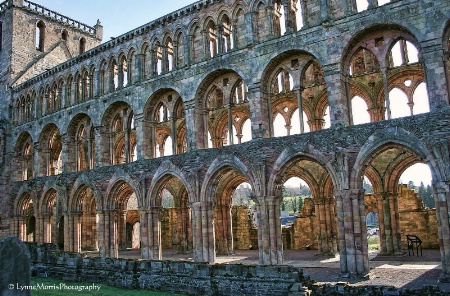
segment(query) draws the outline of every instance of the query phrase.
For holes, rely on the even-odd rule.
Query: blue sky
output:
[[[168,1],[140,0],[123,1],[113,0],[41,0],[29,0],[38,4],[76,20],[91,26],[94,26],[99,18],[104,28],[103,42],[110,40],[110,37],[116,37],[149,22],[176,10],[195,2],[190,0],[172,0]]]

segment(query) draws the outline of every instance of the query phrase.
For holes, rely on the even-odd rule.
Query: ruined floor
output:
[[[351,279],[340,276],[339,263],[339,256],[334,257],[318,256],[316,250],[284,250],[284,256],[285,264],[303,268],[304,272],[310,276],[312,280],[321,283],[328,283],[347,282],[357,285],[390,285],[397,288],[414,289],[418,289],[427,285],[434,285],[439,287],[443,291],[450,293],[450,283],[439,283],[438,280],[442,271],[439,250],[423,250],[423,256],[408,256],[408,254],[401,256],[381,256],[375,251],[371,251],[370,256],[370,271],[368,279]],[[222,264],[232,263],[235,264],[258,264],[258,250],[236,250],[235,255],[225,256],[217,256],[217,263]],[[178,254],[172,250],[165,250],[163,253],[163,260],[183,260],[192,261],[192,254]],[[119,252],[119,257],[123,258],[136,259],[140,257],[140,250],[133,249]]]

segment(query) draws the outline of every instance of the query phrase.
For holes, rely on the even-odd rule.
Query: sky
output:
[[[109,41],[111,37],[116,37],[152,21],[169,13],[174,11],[197,1],[183,0],[158,1],[152,0],[133,0],[129,1],[107,0],[35,0],[29,0],[38,4],[90,26],[94,26],[99,18],[104,30],[103,42]]]
[[[195,2],[190,0],[172,0],[168,1],[138,0],[127,1],[125,6],[124,1],[112,0],[44,0],[31,0],[34,2],[59,13],[86,24],[90,26],[94,26],[98,18],[103,26],[104,33],[103,36],[103,42],[109,41],[112,37],[116,37],[143,25],[176,10]],[[404,184],[411,180],[418,186],[422,180],[425,185],[431,184],[431,173],[428,167],[422,164],[418,164],[410,168],[402,175],[401,180]],[[292,185],[297,184],[297,180],[292,180]]]

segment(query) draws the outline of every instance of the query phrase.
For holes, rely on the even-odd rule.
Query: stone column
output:
[[[387,69],[386,67],[382,67],[381,69],[383,80],[384,94],[385,100],[385,104],[387,116],[386,117],[387,120],[391,119],[391,110],[390,106],[389,89],[387,75]]]
[[[302,102],[303,104],[302,94],[304,89],[303,87],[299,87],[296,91],[297,100],[299,113],[300,131],[301,134],[305,133],[304,132],[304,122],[303,113],[303,109]]]
[[[207,128],[205,120],[206,117],[203,110],[199,110],[196,106],[195,100],[193,100],[185,103],[186,125],[186,134],[187,150],[189,151],[206,148],[208,147],[207,142]]]
[[[122,211],[118,213],[118,246],[119,250],[126,250],[127,247],[126,242],[126,217],[127,213],[126,211]]]
[[[162,254],[161,231],[161,224],[160,217],[161,207],[151,207],[148,213],[147,218],[148,224],[147,222],[148,228],[148,255],[150,260],[162,260]]]
[[[378,7],[378,0],[368,0],[368,9],[370,9]]]
[[[137,69],[135,77],[133,82],[132,82],[133,84],[139,82],[143,81],[145,78],[145,54],[137,54],[136,57],[135,64],[135,68]]]
[[[70,232],[71,231],[69,215],[70,215],[69,212],[64,212],[64,251],[71,251],[71,248],[72,236]]]
[[[148,215],[149,217],[149,211],[145,210],[140,210],[140,239],[141,243],[140,247],[141,251],[141,258],[146,260],[150,260],[149,243],[149,231],[148,224],[149,220]]]
[[[106,228],[108,224],[107,214],[105,214],[105,211],[99,211],[98,213],[97,211],[98,217],[97,229],[98,237],[98,242],[99,256],[103,258],[105,258],[106,257],[109,250],[108,251],[107,238],[107,234],[108,232]]]
[[[440,44],[439,38],[432,41],[427,41],[422,44],[421,59],[425,66],[425,73],[427,84],[428,97],[430,101],[430,111],[438,110],[449,105],[449,99],[448,97],[449,91],[445,75],[445,64],[443,61],[443,50]],[[437,44],[428,44],[434,42]]]
[[[36,216],[35,235],[35,242],[45,242],[44,239],[44,217],[41,215],[37,216]]]
[[[318,224],[319,245],[318,248],[319,253],[324,254],[335,254],[337,251],[336,245],[334,241],[334,231],[333,227],[334,213],[334,209],[331,198],[326,198],[322,197],[314,199],[316,217]]]
[[[343,190],[335,190],[334,194],[336,198],[336,205],[338,220],[338,235],[339,241],[341,274],[346,275],[351,277],[365,275],[369,272],[369,264],[367,240],[364,205],[364,189],[345,189]]]
[[[383,199],[381,194],[375,193],[377,204],[377,210],[379,226],[380,249],[381,254],[386,254],[387,252],[386,239],[385,241],[386,236],[385,231],[385,226],[383,210]]]
[[[215,234],[217,235],[216,239],[217,245],[216,247],[218,255],[230,255],[234,253],[233,238],[232,216],[231,211],[231,205],[217,205],[215,208]]]
[[[256,13],[257,12],[247,12],[245,15],[245,19],[246,33],[247,31],[246,38],[247,46],[251,45],[255,43],[257,39],[257,26],[255,17]]]
[[[291,6],[292,8],[292,0],[283,0],[282,2],[284,10],[285,23],[286,33],[284,34],[289,34],[294,32],[294,27],[292,13]],[[299,1],[301,0],[297,0]]]
[[[392,230],[392,236],[393,242],[394,254],[401,255],[403,254],[402,250],[401,239],[400,226],[400,222],[398,204],[398,194],[396,193],[392,193],[389,197],[390,210]]]
[[[440,245],[441,259],[442,269],[442,273],[439,279],[440,282],[449,283],[450,281],[450,213],[450,187],[448,182],[434,183],[432,185],[435,199],[436,203],[436,211],[438,226],[438,232]]]
[[[178,153],[177,148],[177,141],[176,124],[176,118],[174,115],[176,114],[172,114],[171,123],[171,129],[172,147],[173,155],[177,154]]]
[[[215,248],[215,240],[214,219],[214,215],[213,204],[209,202],[194,202],[191,208],[193,213],[192,220],[193,238],[194,260],[196,262],[207,262],[214,263],[216,259]]]
[[[270,6],[267,6],[266,9],[267,20],[268,32],[268,39],[270,39],[274,37],[274,8]],[[263,40],[259,39],[259,42],[266,41],[264,40]],[[257,28],[260,29],[262,28]]]
[[[330,17],[329,15],[328,6],[328,1],[326,0],[320,0],[320,10],[321,18],[322,22],[328,21]]]
[[[283,263],[283,244],[281,230],[280,203],[281,198],[273,196],[265,196],[257,198],[257,203],[258,233],[259,263],[263,265],[275,265]]]
[[[382,194],[381,192],[382,204],[383,213],[384,227],[384,233],[383,238],[385,245],[387,255],[388,254],[393,254],[394,252],[393,239],[392,231],[391,216],[391,212],[389,200],[389,195],[391,195],[387,192],[383,192]]]
[[[106,237],[107,239],[107,245],[109,245],[109,253],[107,253],[107,257],[116,258],[118,258],[118,220],[119,216],[117,211],[115,210],[111,210],[107,212],[108,218],[105,222],[106,229],[107,228],[109,228],[109,232]],[[108,224],[106,224],[106,222],[108,222]]]
[[[254,86],[248,89],[248,101],[253,103],[249,104],[250,111],[250,115],[252,126],[252,139],[261,138],[266,138],[270,137],[271,133],[271,129],[272,123],[270,120],[269,110],[270,112],[268,95],[260,90],[259,86]]]
[[[193,35],[188,35],[187,38],[187,40],[185,54],[187,51],[186,60],[186,65],[190,65],[191,63],[195,62],[194,59],[194,37]]]
[[[229,101],[227,112],[228,118],[228,124],[229,140],[229,145],[233,145],[234,143],[233,127],[232,110],[232,103]]]
[[[344,77],[341,73],[339,68],[337,64],[331,65],[324,65],[325,80],[327,85],[328,101],[330,109],[330,118],[332,126],[345,126],[349,125],[350,121],[350,117],[348,105],[348,101],[346,91]]]
[[[204,56],[202,60],[206,60],[210,58],[211,58],[210,42],[209,37],[209,32],[206,30],[202,30],[201,32],[203,40],[203,48]]]

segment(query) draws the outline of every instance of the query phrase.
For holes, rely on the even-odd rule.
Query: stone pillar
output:
[[[383,192],[382,194],[381,192],[382,202],[383,215],[384,225],[384,231],[383,240],[385,244],[386,253],[389,254],[393,254],[394,252],[393,241],[392,229],[390,208],[389,197],[390,194],[387,192]]]
[[[233,234],[232,218],[231,209],[231,205],[217,205],[215,208],[215,225],[216,243],[217,243],[216,247],[218,255],[230,255],[234,253]]]
[[[392,234],[394,253],[398,255],[402,255],[403,254],[402,249],[401,238],[400,225],[400,221],[398,205],[398,194],[396,193],[392,193],[389,197],[390,210],[392,230]]]
[[[370,9],[378,7],[378,0],[368,0],[368,9]]]
[[[150,260],[162,260],[162,254],[161,231],[161,224],[160,217],[161,207],[151,207],[149,212],[147,216],[148,234],[148,255]]]
[[[148,224],[149,220],[148,215],[149,217],[149,211],[145,210],[140,210],[140,239],[141,243],[140,247],[141,251],[141,258],[146,260],[150,260],[149,243],[149,231]]]
[[[257,204],[258,234],[259,264],[266,265],[275,265],[283,263],[283,244],[281,231],[280,202],[280,198],[273,196],[265,196],[257,198]]]
[[[449,100],[448,96],[449,92],[445,74],[445,64],[443,61],[443,50],[438,38],[435,40],[422,43],[421,60],[425,66],[425,74],[427,83],[428,97],[430,101],[430,111],[438,110],[441,108],[449,105]],[[436,42],[436,44],[427,44],[432,42]]]
[[[291,8],[292,6],[292,0],[283,0],[282,2],[284,10],[285,24],[286,31],[285,34],[289,34],[294,32],[294,28],[292,12]],[[299,1],[301,0],[297,0]]]
[[[44,217],[40,215],[38,216],[36,216],[35,235],[35,242],[44,242]]]
[[[211,58],[211,52],[210,47],[209,32],[206,30],[202,30],[201,32],[203,39],[203,47],[204,57],[200,60],[205,60]]]
[[[105,215],[105,211],[99,211],[98,213],[97,211],[98,219],[97,228],[98,238],[98,242],[99,256],[103,258],[105,258],[107,254],[108,250],[107,241],[107,233],[106,228],[108,224],[106,224],[107,222],[107,215]]]
[[[260,90],[259,86],[254,86],[248,89],[248,99],[251,104],[249,104],[251,121],[252,125],[252,139],[261,138],[266,138],[270,137],[271,133],[271,129],[272,123],[269,116],[270,112],[268,95],[264,93]]]
[[[109,253],[107,253],[107,257],[116,258],[118,258],[118,239],[119,241],[118,232],[118,222],[119,216],[117,211],[115,210],[111,210],[107,212],[106,213],[108,217],[105,222],[105,228],[109,228],[109,232],[106,237],[107,239],[107,245],[109,245]],[[108,223],[107,225],[106,223],[107,221]]]
[[[71,251],[71,248],[72,236],[70,232],[71,231],[69,215],[69,212],[64,212],[64,251],[69,252],[67,251]]]
[[[139,82],[143,81],[145,78],[145,54],[137,54],[136,57],[135,64],[135,68],[137,69],[135,77],[133,82],[132,82],[133,84]]]
[[[247,46],[251,45],[255,43],[257,39],[257,30],[256,17],[256,12],[249,12],[245,14],[245,18],[246,32],[247,32],[246,36]]]
[[[194,202],[191,207],[193,212],[192,219],[193,238],[194,260],[196,262],[207,262],[214,263],[216,259],[215,248],[214,214],[213,205],[211,202]]]
[[[434,193],[434,197],[436,202],[436,211],[438,226],[438,231],[440,246],[441,257],[442,273],[439,279],[440,282],[449,283],[450,281],[450,213],[450,187],[446,181],[441,183],[433,183],[432,185]]]
[[[100,126],[98,127],[94,127],[95,143],[95,148],[96,146],[95,153],[96,153],[95,158],[95,167],[99,168],[97,167],[109,166],[111,163],[109,156],[109,150],[108,139],[109,135],[108,135],[102,131],[102,127]]]
[[[304,132],[304,124],[303,111],[303,107],[302,102],[303,104],[302,94],[304,89],[303,87],[299,87],[296,91],[297,100],[299,113],[300,131],[301,134],[305,133]]]
[[[194,36],[192,35],[188,35],[187,38],[186,48],[185,52],[187,51],[188,54],[186,56],[186,65],[189,65],[194,62]]]
[[[190,215],[190,209],[186,206],[176,209],[177,225],[176,224],[177,232],[178,252],[183,254],[191,250],[192,246],[191,238],[192,234],[189,226],[191,222]]]
[[[385,237],[386,237],[385,230],[385,226],[383,210],[383,199],[381,194],[376,193],[375,196],[376,196],[377,206],[377,210],[379,225],[379,229],[380,247],[380,251],[383,255],[387,253],[387,249]]]
[[[338,234],[340,254],[340,260],[341,274],[352,277],[366,275],[369,271],[369,264],[367,238],[364,205],[364,189],[345,189],[343,190],[335,190],[334,194],[336,198],[336,206],[338,221]]]
[[[316,218],[318,222],[318,230],[319,242],[318,249],[319,253],[324,254],[336,254],[337,250],[334,233],[334,207],[332,204],[332,198],[317,198],[314,200],[315,208]]]
[[[207,143],[207,126],[205,120],[206,117],[203,110],[199,110],[196,106],[195,100],[191,100],[193,101],[185,102],[186,126],[186,134],[187,150],[189,151],[206,148],[208,147]]]
[[[270,6],[267,6],[266,9],[267,22],[268,30],[268,39],[270,39],[274,37],[274,8]],[[259,42],[265,41],[266,40],[261,40],[261,38],[260,37]],[[261,34],[258,35],[261,36]],[[262,28],[257,28],[260,29]]]
[[[346,91],[344,78],[337,64],[332,65],[328,65],[324,66],[325,75],[325,79],[327,86],[328,99],[328,103],[330,108],[330,118],[332,126],[345,126],[349,125],[350,121],[350,117],[348,105],[348,101]]]
[[[126,242],[126,217],[127,213],[126,211],[122,211],[118,213],[118,246],[119,250],[126,250],[127,247]]]
[[[385,101],[386,112],[387,114],[386,119],[389,120],[391,119],[390,99],[389,96],[389,89],[387,75],[387,69],[386,67],[382,67],[381,69],[383,80],[384,93]]]
[[[328,6],[328,1],[326,0],[320,0],[320,10],[321,18],[322,22],[328,21],[330,17],[329,15]]]

